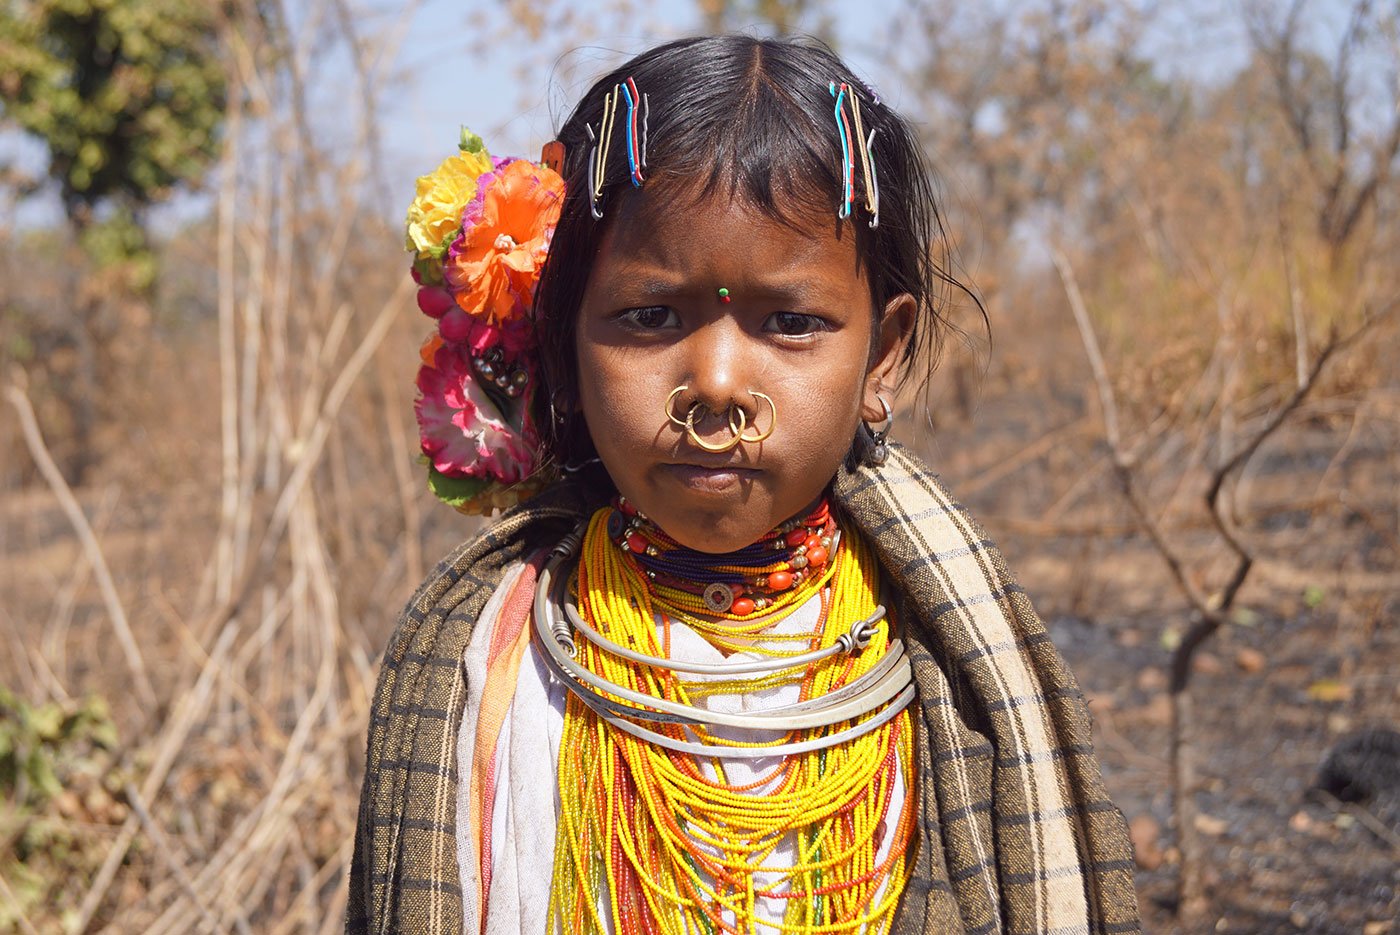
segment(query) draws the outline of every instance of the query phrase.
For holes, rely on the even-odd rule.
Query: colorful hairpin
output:
[[[634,186],[640,187],[644,180],[643,171],[646,167],[646,159],[649,111],[649,95],[640,94],[633,78],[629,76],[625,83],[616,85],[604,97],[603,114],[597,131],[589,124],[584,124],[592,145],[589,158],[589,196],[591,213],[596,220],[604,217],[600,204],[606,180],[607,164],[619,103],[625,98],[627,105],[627,153],[631,181]]]
[[[870,228],[878,228],[879,216],[879,198],[878,185],[873,154],[873,144],[876,130],[872,129],[867,137],[864,131],[858,94],[852,93],[850,97],[856,140],[862,143],[860,154],[866,183],[865,190],[866,208],[871,217]]]
[[[646,167],[646,155],[649,109],[649,96],[638,92],[634,79],[629,75],[624,85],[620,86],[628,104],[628,157],[631,180],[634,187],[640,187],[644,180],[643,171]]]
[[[854,162],[852,156],[851,134],[849,125],[846,119],[844,105],[849,89],[847,84],[843,83],[838,84],[834,81],[829,84],[829,91],[835,99],[834,113],[838,131],[838,137],[842,147],[842,167],[843,189],[841,205],[838,210],[838,218],[845,219],[849,217],[852,209],[854,181]]]
[[[872,129],[868,136],[864,132],[860,109],[859,96],[848,84],[831,81],[828,89],[835,99],[834,114],[842,151],[843,188],[841,205],[838,209],[838,219],[850,218],[854,201],[855,149],[859,145],[860,162],[865,183],[865,205],[870,217],[870,227],[879,227],[879,203],[878,182],[873,154],[873,146],[876,130]],[[850,117],[846,116],[848,101]]]
[[[601,220],[603,216],[600,204],[603,189],[606,179],[606,170],[607,160],[610,149],[618,99],[615,86],[614,91],[605,94],[603,112],[597,133],[590,124],[584,125],[593,144],[589,158],[589,196],[591,213],[596,220]]]

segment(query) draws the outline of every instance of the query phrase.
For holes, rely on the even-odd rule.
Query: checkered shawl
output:
[[[1119,933],[1140,931],[1125,823],[1103,789],[1084,698],[1022,590],[1014,583],[998,551],[920,461],[897,445],[882,468],[839,473],[833,491],[844,518],[872,543],[898,596],[918,693],[915,704],[918,821],[914,868],[894,921],[895,933]],[[386,652],[371,712],[366,768],[351,872],[347,931],[460,934],[463,927],[456,849],[456,744],[466,692],[461,659],[474,623],[507,567],[532,550],[553,544],[599,504],[578,486],[559,485],[518,508],[442,562],[409,603]]]

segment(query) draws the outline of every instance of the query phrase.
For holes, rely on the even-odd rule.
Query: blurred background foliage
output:
[[[0,562],[0,776],[0,931],[337,931],[342,914],[369,693],[392,619],[432,563],[475,527],[432,501],[414,456],[411,372],[428,323],[413,309],[398,225],[409,188],[390,178],[408,143],[388,128],[444,82],[461,81],[460,108],[432,139],[455,140],[457,120],[483,130],[478,64],[508,73],[522,113],[548,102],[561,116],[594,73],[655,41],[696,30],[818,35],[856,62],[877,62],[882,93],[915,122],[940,181],[948,237],[993,320],[989,345],[974,308],[948,300],[966,335],[901,407],[898,435],[928,457],[1002,542],[1091,697],[1107,782],[1133,824],[1143,908],[1154,931],[1383,933],[1400,910],[1395,867],[1400,835],[1385,801],[1338,802],[1306,793],[1331,749],[1400,721],[1400,636],[1400,345],[1395,326],[1400,251],[1400,9],[1370,0],[1248,0],[1234,7],[1072,0],[887,2],[860,12],[831,0],[508,1],[461,10],[344,0],[0,0],[0,142],[21,140],[33,159],[0,158]],[[496,129],[528,154],[541,143],[510,120]],[[409,152],[422,172],[442,155]]]
[[[60,313],[14,323],[27,339],[16,349],[31,366],[57,359],[65,364],[45,376],[72,437],[92,436],[98,421],[115,414],[106,402],[121,370],[100,349],[144,326],[143,308],[156,279],[156,262],[143,223],[146,209],[182,186],[198,185],[217,154],[226,101],[225,70],[218,53],[221,17],[217,6],[200,0],[24,0],[0,5],[0,57],[7,63],[0,79],[4,123],[39,139],[47,153],[47,178],[57,189],[72,243],[71,257],[80,272]],[[86,445],[72,445],[65,456],[71,479],[80,483],[94,460]],[[22,186],[32,193],[40,184],[25,179]]]

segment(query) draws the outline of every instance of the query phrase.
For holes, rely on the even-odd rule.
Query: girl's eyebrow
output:
[[[715,285],[708,283],[690,283],[682,276],[661,274],[649,265],[629,264],[618,269],[612,278],[612,291],[625,291],[630,293],[669,297],[713,292]],[[821,282],[810,276],[765,279],[760,275],[742,284],[742,291],[751,297],[760,296],[771,299],[800,299],[825,293]]]
[[[677,295],[688,291],[683,281],[678,278],[657,276],[648,272],[637,271],[624,267],[613,279],[615,289],[625,289],[631,292],[641,292],[650,295]]]

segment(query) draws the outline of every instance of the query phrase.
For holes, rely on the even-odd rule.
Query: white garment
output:
[[[457,838],[464,898],[465,935],[513,935],[546,932],[558,799],[557,774],[567,688],[552,677],[531,642],[519,667],[515,696],[498,740],[491,879],[487,924],[483,930],[476,898],[479,874],[472,851],[467,799],[476,713],[480,708],[486,653],[504,598],[519,572],[511,570],[484,609],[465,652],[468,696],[458,743],[458,777]],[[693,702],[714,712],[749,713],[800,701],[800,684],[790,684],[740,695],[717,694]],[[689,626],[672,621],[670,658],[707,664],[749,661],[765,657],[753,652],[736,652],[726,657]],[[751,759],[723,758],[723,767],[731,785],[744,785],[781,766],[781,757]],[[775,634],[811,633],[821,611],[820,597],[815,595],[770,631]],[[886,826],[876,857],[877,864],[888,855],[905,798],[902,770],[896,770]],[[781,922],[788,900],[760,897],[755,906],[759,921]],[[781,735],[716,727],[709,732],[716,737],[757,741],[778,739]],[[792,865],[796,843],[790,838],[777,846],[767,862],[772,865]],[[756,888],[774,885],[781,874],[756,874]],[[703,765],[708,777],[714,779],[714,767],[706,760]],[[699,682],[707,677],[695,675],[687,678]]]

